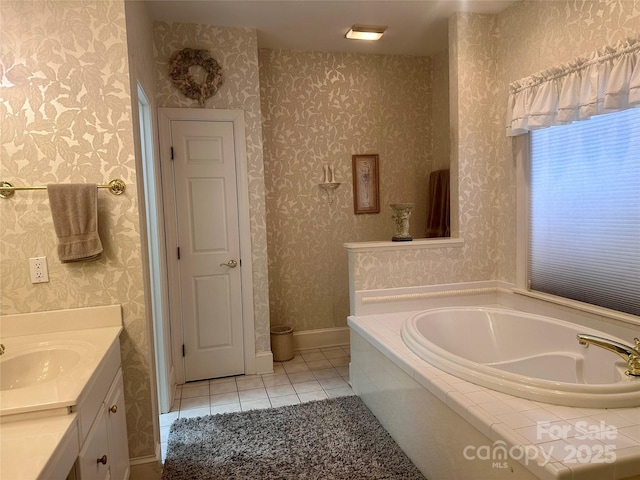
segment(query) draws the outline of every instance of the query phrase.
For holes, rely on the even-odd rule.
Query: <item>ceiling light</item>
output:
[[[387,28],[387,26],[365,25],[353,25],[350,30],[346,33],[345,37],[348,39],[365,40],[379,40]]]

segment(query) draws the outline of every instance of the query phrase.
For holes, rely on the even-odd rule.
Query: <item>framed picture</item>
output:
[[[379,159],[377,154],[371,154],[367,155],[352,155],[352,162],[353,183],[354,195],[354,214],[376,213],[380,213],[379,186]]]

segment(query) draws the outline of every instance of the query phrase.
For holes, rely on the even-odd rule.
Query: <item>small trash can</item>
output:
[[[270,330],[271,345],[273,356],[273,360],[279,362],[291,360],[294,356],[293,339],[293,327],[286,325],[272,326]]]

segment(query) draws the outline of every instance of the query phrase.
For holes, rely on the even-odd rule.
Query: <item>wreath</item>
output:
[[[169,67],[169,76],[174,84],[186,97],[197,100],[202,107],[206,100],[215,94],[218,90],[222,82],[222,69],[218,63],[210,54],[207,50],[202,50],[189,48],[185,48],[175,52],[171,57]],[[203,83],[198,83],[188,70],[192,66],[200,66],[206,71],[207,76]]]

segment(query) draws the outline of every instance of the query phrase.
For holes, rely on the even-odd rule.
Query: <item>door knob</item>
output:
[[[235,268],[238,264],[238,262],[236,260],[232,259],[225,263],[221,263],[220,266],[224,266],[232,268]]]

